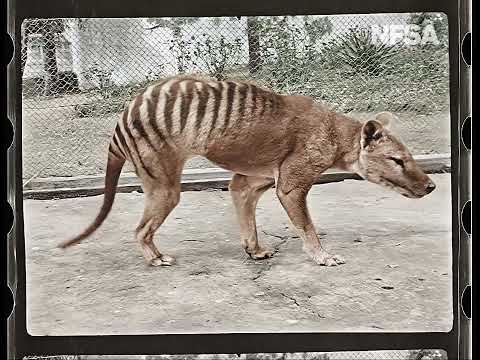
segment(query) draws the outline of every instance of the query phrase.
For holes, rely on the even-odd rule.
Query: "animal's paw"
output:
[[[329,266],[336,266],[342,264],[346,263],[345,262],[344,258],[338,255],[332,255],[324,251],[318,251],[311,254],[312,259],[318,264],[320,265]]]
[[[255,260],[260,260],[269,258],[273,257],[273,251],[266,249],[265,249],[261,247],[258,247],[254,250],[245,249],[245,250],[250,257]]]
[[[171,256],[167,255],[160,255],[160,257],[155,258],[150,261],[150,265],[153,266],[170,266],[174,264],[175,264],[175,258]]]

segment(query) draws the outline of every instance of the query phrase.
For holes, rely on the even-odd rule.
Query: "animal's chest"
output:
[[[281,128],[276,128],[266,125],[260,124],[251,128],[245,127],[242,129],[234,129],[223,136],[219,136],[209,142],[203,155],[213,162],[222,167],[232,171],[249,175],[265,176],[267,172],[271,177],[271,169],[277,168],[279,164],[285,157],[289,150],[289,137],[285,130]]]

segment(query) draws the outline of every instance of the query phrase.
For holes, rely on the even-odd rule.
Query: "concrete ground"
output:
[[[327,249],[346,258],[347,264],[329,268],[314,264],[301,250],[301,244],[272,189],[261,198],[257,212],[258,231],[261,242],[277,251],[272,259],[260,261],[249,260],[240,246],[237,224],[228,191],[183,192],[180,204],[157,233],[156,242],[161,251],[177,257],[178,265],[158,268],[147,267],[132,234],[142,213],[143,193],[118,194],[112,211],[105,223],[90,239],[65,251],[55,248],[58,243],[82,230],[93,218],[102,201],[102,196],[59,200],[24,200],[27,265],[27,302],[28,332],[33,335],[154,334],[159,333],[240,332],[435,331],[448,331],[452,325],[451,220],[450,174],[431,175],[438,188],[424,199],[408,199],[370,183],[352,180],[314,186],[308,198],[314,222]]]

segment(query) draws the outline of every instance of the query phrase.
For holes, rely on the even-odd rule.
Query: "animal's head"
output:
[[[435,185],[431,179],[426,175],[413,158],[411,154],[404,144],[389,131],[389,126],[394,118],[393,114],[386,112],[378,113],[374,120],[370,120],[364,123],[361,130],[360,144],[359,167],[359,174],[369,181],[383,186],[393,190],[409,198],[420,198],[430,193],[435,189]]]

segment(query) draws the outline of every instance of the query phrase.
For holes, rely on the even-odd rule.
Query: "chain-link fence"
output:
[[[310,353],[275,353],[239,354],[212,354],[190,355],[137,355],[131,356],[91,355],[39,357],[28,357],[23,360],[448,360],[446,352],[442,350],[388,350],[386,351],[370,351],[348,352]]]
[[[104,172],[108,139],[125,104],[140,88],[163,77],[179,73],[202,73],[216,78],[250,79],[282,93],[308,95],[325,102],[336,110],[365,118],[378,111],[393,111],[400,119],[400,131],[414,153],[449,153],[448,35],[446,15],[437,13],[409,14],[310,16],[187,18],[81,19],[26,19],[22,25],[23,120],[24,178],[100,174]],[[194,160],[186,166],[195,167],[209,166],[207,161]]]

